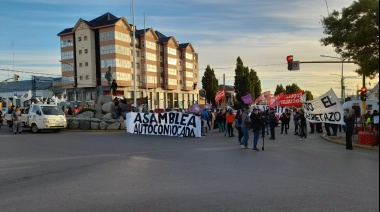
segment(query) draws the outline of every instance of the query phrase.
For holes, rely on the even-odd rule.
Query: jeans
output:
[[[240,143],[243,136],[242,128],[240,127],[236,127],[238,131],[238,140]]]
[[[249,127],[242,127],[243,137],[241,140],[241,145],[247,146],[248,145],[249,133]]]
[[[224,127],[223,123],[218,123],[218,126],[219,132],[224,132]]]
[[[257,144],[259,140],[260,135],[260,131],[255,131],[254,134],[253,144],[253,148],[257,148]]]
[[[300,131],[300,137],[303,138],[307,138],[307,126],[302,126],[301,124],[300,129],[301,133]]]

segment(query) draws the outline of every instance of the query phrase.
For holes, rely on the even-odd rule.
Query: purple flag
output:
[[[249,104],[253,103],[253,100],[251,94],[247,94],[249,95],[243,96],[241,97],[244,103],[245,104]]]
[[[201,109],[199,106],[200,105],[195,104],[191,106],[190,107],[190,108],[193,113],[197,113],[202,110]]]
[[[212,104],[206,104],[205,106],[204,104],[204,109],[211,109],[212,108]]]

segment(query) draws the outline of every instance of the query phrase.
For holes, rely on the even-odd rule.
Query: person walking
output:
[[[207,122],[209,118],[209,114],[206,109],[203,109],[202,112],[202,118],[204,122],[204,126],[203,126],[205,129],[206,133],[208,132],[207,128],[208,130]]]
[[[352,137],[355,130],[355,111],[354,109],[350,109],[347,115],[344,119],[344,121],[346,125],[346,149],[349,150],[353,150],[352,141]]]
[[[242,114],[241,110],[238,110],[236,115],[235,118],[236,128],[238,132],[238,142],[240,143],[243,136],[242,128],[241,127],[242,123],[241,112]]]
[[[294,135],[298,135],[299,121],[300,115],[299,111],[297,111],[293,114],[293,118],[294,126],[295,126]]]
[[[302,109],[300,112],[300,138],[299,140],[305,139],[303,140],[307,141],[307,123],[306,119],[304,115],[304,111]]]
[[[249,130],[251,123],[249,116],[249,109],[246,109],[242,115],[242,126],[243,138],[241,140],[241,148],[245,149],[248,148]]]
[[[277,124],[278,123],[277,118],[275,115],[275,111],[272,109],[270,110],[269,119],[269,125],[271,134],[271,138],[270,136],[269,140],[275,140],[275,128]]]
[[[14,134],[22,134],[22,130],[21,113],[20,106],[17,106],[15,110],[13,111],[11,116],[13,121],[13,130]]]
[[[254,108],[253,111],[250,116],[251,124],[252,129],[254,134],[253,143],[253,151],[261,151],[257,148],[257,144],[259,140],[261,128],[261,124],[260,117],[256,108]]]
[[[226,115],[227,131],[229,137],[233,137],[234,136],[233,129],[233,124],[235,117],[235,115],[233,113],[231,109],[229,109]]]
[[[220,110],[217,114],[216,119],[217,125],[218,123],[218,128],[219,132],[224,132],[224,121],[225,123],[223,115],[221,111]]]

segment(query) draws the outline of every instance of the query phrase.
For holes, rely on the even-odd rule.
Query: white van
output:
[[[57,132],[67,127],[67,123],[66,118],[64,113],[60,107],[56,105],[44,104],[32,104],[29,109],[29,111],[27,115],[27,119],[26,123],[33,133],[39,132],[41,130],[53,130]]]
[[[354,106],[359,106],[361,110],[361,114],[363,113],[362,102],[361,100],[353,100],[344,103],[343,106],[344,111],[348,112],[348,110],[352,108]],[[367,100],[366,103],[366,111],[371,111],[373,112],[375,110],[379,111],[379,101],[377,100]]]

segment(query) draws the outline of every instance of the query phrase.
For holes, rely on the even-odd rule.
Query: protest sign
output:
[[[201,137],[201,122],[200,118],[191,114],[180,113],[174,112],[167,112],[165,113],[128,113],[126,116],[126,127],[128,132],[133,134],[154,135],[174,136],[185,137]]]
[[[301,100],[302,96],[304,93],[304,91],[298,91],[300,92],[291,93],[283,96],[280,101],[280,106],[285,107],[285,106],[290,107],[300,107],[302,106],[302,102]]]
[[[321,123],[340,124],[344,124],[344,113],[343,108],[341,104],[333,90],[332,89],[325,94],[311,101],[303,103],[303,109],[305,113],[305,118],[311,122],[316,123]]]

